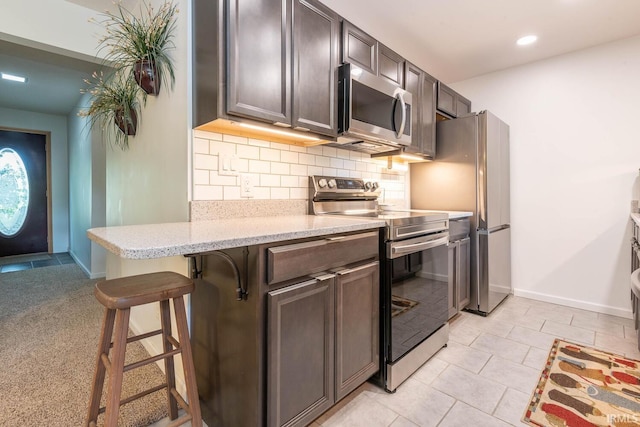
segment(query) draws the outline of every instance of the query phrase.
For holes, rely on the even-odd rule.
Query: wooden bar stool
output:
[[[202,427],[202,422],[183,296],[194,291],[194,282],[183,275],[171,272],[159,272],[102,281],[95,285],[94,293],[98,301],[106,307],[98,352],[86,426],[96,426],[98,414],[105,412],[105,427],[117,426],[119,407],[153,392],[166,388],[169,417],[173,421],[169,426],[178,426],[190,421],[193,427]],[[121,389],[124,372],[161,360],[164,359],[166,379],[165,383],[121,400]],[[129,338],[127,338],[129,326],[130,308],[136,306],[145,304],[159,301],[161,314],[161,329]],[[164,353],[124,366],[126,344],[133,342],[162,333],[163,349]],[[174,355],[181,354],[188,400],[189,404],[185,402],[175,388]],[[173,299],[179,342],[172,336],[169,299]],[[106,371],[109,375],[105,407],[100,408],[100,404]],[[178,419],[178,405],[184,409],[186,413]]]

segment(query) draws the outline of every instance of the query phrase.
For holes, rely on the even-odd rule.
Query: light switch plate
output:
[[[221,154],[217,157],[219,158],[218,173],[219,175],[223,175],[238,176],[238,167],[239,159],[237,155],[227,155]]]

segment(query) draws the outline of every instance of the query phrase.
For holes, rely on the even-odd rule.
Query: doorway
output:
[[[49,175],[50,167],[49,154],[49,134],[45,132],[9,129],[0,129],[0,257],[5,256],[51,252],[51,215]]]

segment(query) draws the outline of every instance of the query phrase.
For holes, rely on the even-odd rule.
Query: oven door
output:
[[[394,363],[420,344],[448,322],[448,233],[444,232],[397,242],[388,242],[384,272],[383,291],[387,296],[383,299],[386,306],[383,310],[391,316],[386,316],[387,326],[387,352],[386,359],[388,363]]]

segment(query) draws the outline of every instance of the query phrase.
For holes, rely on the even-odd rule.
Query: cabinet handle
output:
[[[325,242],[326,241],[330,243],[340,241],[346,238],[346,236],[336,236],[334,237],[329,237],[325,238]]]

